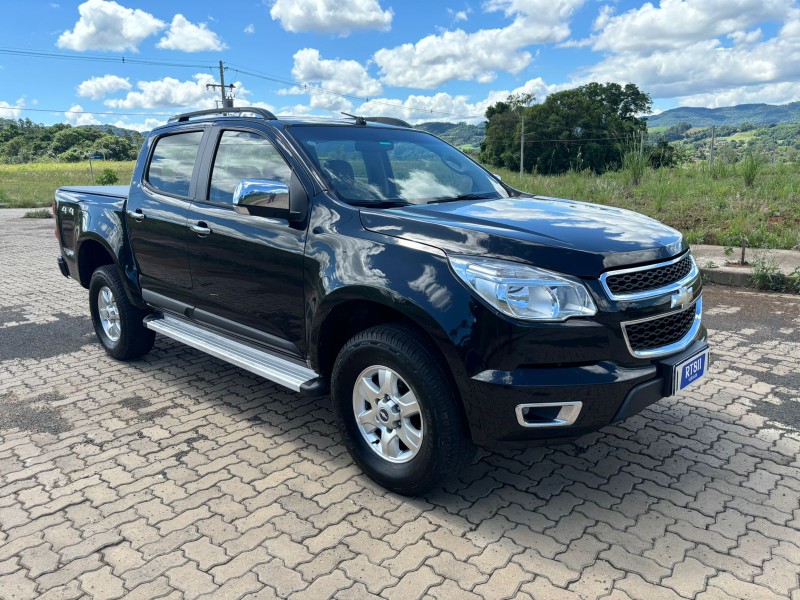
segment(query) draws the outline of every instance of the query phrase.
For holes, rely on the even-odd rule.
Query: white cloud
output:
[[[185,52],[218,51],[227,47],[221,40],[217,34],[208,28],[206,23],[193,24],[181,14],[176,14],[173,18],[170,27],[165,36],[161,38],[157,45],[158,48]]]
[[[450,16],[454,22],[463,21],[467,21],[472,10],[470,7],[466,9],[457,11],[457,10],[448,7],[447,11]]]
[[[794,83],[800,80],[800,11],[792,7],[792,0],[662,0],[657,6],[649,3],[615,16],[603,8],[598,19],[599,32],[587,41],[594,49],[605,52],[604,58],[576,76],[574,82],[603,81],[633,82],[656,98],[678,98],[680,102],[703,106],[718,106],[734,104],[739,101],[788,102],[796,99]],[[772,21],[783,22],[780,30],[765,41],[761,25]]]
[[[495,90],[490,92],[481,100],[472,103],[467,95],[452,95],[442,92],[432,95],[411,95],[404,99],[380,98],[366,102],[356,109],[358,114],[373,116],[390,116],[404,119],[413,123],[428,121],[438,121],[478,123],[485,120],[484,113],[488,107],[506,99],[510,94],[532,93],[539,102],[554,92],[571,86],[563,85],[548,85],[540,78],[535,78],[514,89],[508,90]]]
[[[147,12],[137,9],[126,8],[115,2],[107,0],[88,0],[78,7],[80,17],[73,29],[63,32],[57,41],[57,46],[64,49],[79,51],[95,50],[116,51],[138,51],[138,46],[144,39],[157,33],[165,27],[165,23]]]
[[[191,80],[182,81],[172,77],[167,77],[153,81],[140,81],[136,83],[137,91],[131,91],[123,98],[105,100],[107,106],[122,109],[181,107],[202,109],[215,107],[218,96],[218,91],[206,89],[206,85],[216,83],[214,77],[209,73],[200,73],[193,76]],[[238,81],[233,83],[237,98],[243,100],[251,93]]]
[[[383,10],[377,0],[275,0],[270,11],[271,19],[279,21],[284,29],[291,32],[309,32],[337,34],[345,36],[356,30],[376,29],[385,31],[390,29],[393,16],[392,9]]]
[[[22,109],[25,105],[24,99],[20,98],[13,105],[6,101],[0,101],[0,118],[9,119],[19,119],[22,113]]]
[[[243,31],[246,34],[254,34],[255,32],[255,27],[253,23],[247,25]]]
[[[593,23],[592,28],[596,31],[604,29],[609,23],[613,17],[614,12],[615,12],[613,7],[609,5],[602,6],[600,11]]]
[[[484,5],[488,12],[501,12],[515,20],[505,28],[479,30],[471,34],[459,29],[426,36],[415,43],[408,43],[389,49],[381,49],[375,53],[374,60],[381,70],[383,83],[395,86],[430,89],[452,80],[474,80],[485,84],[495,79],[498,70],[517,74],[531,63],[533,56],[525,48],[531,45],[555,42],[565,39],[570,33],[569,20],[573,13],[586,0],[490,0]]]
[[[113,123],[114,126],[130,130],[141,132],[145,132],[166,123],[166,119],[162,118],[146,118],[144,122],[136,122],[130,123],[122,120],[118,120]]]
[[[628,52],[612,55],[588,70],[584,77],[589,80],[602,81],[631,81],[657,98],[670,98],[723,92],[735,88],[797,81],[800,77],[800,20],[787,22],[777,37],[758,43],[725,47],[716,39],[699,42],[678,49],[660,50],[642,54]]]
[[[727,35],[735,44],[751,44],[757,42],[762,38],[763,34],[762,29],[758,28],[751,31],[735,31]]]
[[[310,108],[334,111],[349,110],[353,104],[348,99],[335,94],[345,94],[370,97],[382,93],[382,85],[370,76],[364,67],[356,60],[322,59],[318,50],[305,47],[294,54],[293,78],[298,81],[315,85],[335,93],[334,94],[310,90],[298,85],[282,94],[291,94],[310,93]]]
[[[657,7],[648,2],[640,7],[613,17],[603,8],[596,24],[600,30],[594,41],[594,48],[598,50],[650,52],[655,49],[676,49],[685,45],[706,40],[746,29],[757,23],[787,17],[794,0],[661,0]]]
[[[96,76],[79,84],[77,88],[77,95],[83,97],[88,97],[92,99],[97,100],[109,94],[122,90],[130,89],[131,85],[127,78],[123,78],[115,75],[108,74],[100,77]]]
[[[677,98],[680,106],[699,106],[713,108],[743,104],[759,103],[774,104],[783,104],[800,100],[800,82],[781,82],[776,83],[752,86],[745,86],[722,90],[711,93],[693,95]]]
[[[70,107],[69,111],[65,111],[64,115],[67,121],[74,126],[97,125],[101,122],[95,118],[94,115],[84,113],[82,105],[75,104]]]

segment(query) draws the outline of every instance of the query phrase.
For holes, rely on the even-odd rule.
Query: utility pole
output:
[[[233,92],[234,88],[233,84],[229,84],[230,97],[226,97],[226,87],[224,77],[224,65],[223,61],[219,61],[220,83],[218,84],[206,84],[207,89],[212,89],[220,88],[222,108],[233,108]]]
[[[524,168],[524,145],[525,123],[524,111],[522,115],[521,125],[521,129],[520,148],[521,152],[520,163],[520,169],[519,173],[521,178],[523,176]]]
[[[709,169],[713,168],[713,164],[715,147],[715,126],[712,126],[712,135],[710,147],[709,164]]]

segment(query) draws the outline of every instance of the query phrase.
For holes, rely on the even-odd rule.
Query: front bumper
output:
[[[523,368],[512,371],[486,370],[471,378],[465,387],[469,396],[467,411],[474,442],[485,447],[508,446],[527,446],[550,442],[564,443],[631,416],[671,393],[671,362],[695,354],[706,345],[706,330],[701,326],[693,343],[680,352],[648,365],[639,367],[624,367],[609,361],[581,366],[554,368]]]

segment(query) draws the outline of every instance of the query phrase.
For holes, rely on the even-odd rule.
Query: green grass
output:
[[[747,188],[741,174],[733,166],[711,176],[704,162],[671,169],[648,170],[638,186],[629,186],[625,172],[610,172],[600,176],[587,172],[572,172],[559,176],[525,175],[521,178],[516,172],[490,167],[490,171],[498,173],[507,184],[522,190],[541,195],[580,200],[629,209],[651,216],[684,232],[690,243],[740,247],[742,236],[747,238],[749,247],[790,249],[800,245],[800,164],[794,163],[762,166],[752,186]]]
[[[53,217],[50,208],[40,208],[27,211],[23,216],[23,218],[42,219],[48,219]]]
[[[0,165],[0,207],[32,208],[49,206],[53,200],[55,191],[58,187],[68,185],[92,185],[88,162],[72,163],[51,163],[33,163],[18,165]],[[93,161],[95,177],[105,168],[112,169],[117,176],[121,185],[126,185],[130,182],[135,162],[119,162]]]
[[[747,238],[749,247],[790,249],[800,245],[800,164],[794,163],[761,166],[752,187],[746,187],[742,176],[735,167],[723,170],[712,179],[704,162],[671,169],[647,170],[639,186],[629,186],[625,172],[610,172],[598,177],[590,173],[572,172],[557,176],[526,175],[521,178],[516,172],[490,167],[489,171],[496,172],[510,185],[536,194],[581,200],[630,209],[652,216],[684,232],[690,242],[739,247],[743,236]],[[65,185],[91,185],[88,163],[34,163],[23,165],[0,165],[0,206],[32,208],[49,206],[58,187]],[[111,168],[118,175],[120,184],[125,185],[130,181],[134,162],[96,162],[95,175],[105,168]]]

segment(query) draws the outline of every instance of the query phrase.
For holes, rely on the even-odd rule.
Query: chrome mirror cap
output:
[[[261,207],[270,208],[274,206],[288,206],[289,185],[279,181],[258,179],[244,179],[238,184],[233,194],[233,206],[236,211],[242,214],[251,214],[250,207]]]

